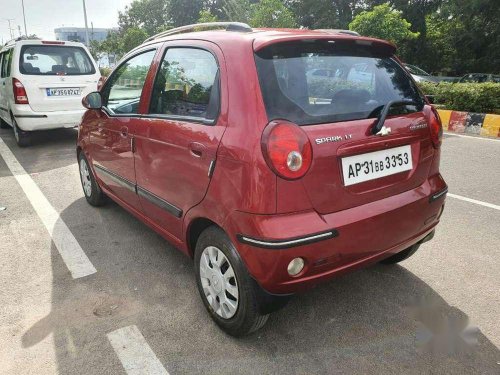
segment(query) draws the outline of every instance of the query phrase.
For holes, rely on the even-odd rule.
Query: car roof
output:
[[[12,48],[16,46],[29,45],[46,45],[63,46],[67,46],[86,47],[83,43],[78,42],[66,41],[42,40],[38,39],[16,39],[8,42],[0,49],[0,52]]]
[[[360,44],[374,44],[386,48],[392,55],[397,48],[390,42],[378,39],[353,35],[349,31],[339,30],[318,30],[296,29],[268,29],[260,28],[258,29],[249,29],[252,31],[234,31],[218,30],[196,31],[164,36],[159,35],[155,38],[149,38],[147,41],[130,52],[152,45],[163,42],[182,40],[197,40],[213,42],[223,49],[226,45],[251,47],[256,51],[275,43],[291,41],[312,40],[352,40],[359,41]]]

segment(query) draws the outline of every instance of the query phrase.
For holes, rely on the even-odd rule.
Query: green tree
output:
[[[133,49],[141,44],[147,39],[148,35],[144,29],[133,27],[126,30],[122,38],[121,44],[121,50],[125,52],[129,51]]]
[[[461,60],[459,52],[455,47],[456,41],[456,34],[463,30],[463,24],[455,19],[445,19],[442,15],[435,13],[426,17],[426,34],[425,43],[422,47],[418,49],[418,64],[430,72],[437,73],[441,75],[453,75],[458,70]]]
[[[198,19],[203,8],[203,0],[169,0],[167,7],[167,14],[168,24],[174,27],[196,23]]]
[[[225,9],[228,21],[244,22],[246,23],[250,21],[252,7],[251,9],[251,0],[227,0],[227,3]],[[252,0],[253,4],[259,0]]]
[[[490,73],[500,73],[500,6],[498,0],[443,0],[443,4],[440,10],[440,15],[448,22],[452,23],[456,27],[450,28],[447,32],[447,39],[457,52],[459,57],[455,62],[455,67],[458,73],[463,74],[471,71]]]
[[[103,51],[102,50],[102,43],[98,41],[94,40],[91,40],[90,43],[89,50],[94,59],[97,60],[99,59],[100,55]]]
[[[405,54],[405,58],[415,64],[420,65],[424,65],[427,58],[428,49],[427,34],[427,27],[426,16],[436,14],[440,8],[442,3],[448,0],[366,0],[366,6],[371,7],[388,2],[392,8],[402,12],[402,17],[411,24],[411,31],[419,33],[418,37],[405,42],[404,48]]]
[[[237,21],[239,20],[244,22],[245,13],[248,13],[249,7],[248,0],[204,0],[203,9],[207,10],[219,20],[222,21]]]
[[[377,6],[375,6],[372,11],[364,11],[357,15],[349,25],[349,29],[357,32],[364,36],[374,37],[389,40],[401,48],[404,55],[404,43],[417,38],[420,33],[411,31],[411,24],[403,18],[401,12],[393,9],[387,3]]]
[[[284,4],[281,0],[261,0],[259,3],[252,5],[252,14],[250,20],[251,25],[254,27],[259,27],[292,28],[296,27],[296,22],[293,14]]]
[[[217,16],[213,15],[209,10],[201,10],[199,14],[199,17],[197,23],[201,23],[216,22],[218,21]]]
[[[122,37],[119,32],[115,31],[111,31],[108,35],[106,39],[100,44],[100,51],[109,55],[114,55],[118,57],[122,56],[126,51],[123,51]]]
[[[128,28],[141,28],[149,35],[153,35],[165,29],[165,28],[169,23],[169,0],[135,0],[128,6],[126,6],[124,11],[118,14],[119,19],[118,23],[123,36]]]

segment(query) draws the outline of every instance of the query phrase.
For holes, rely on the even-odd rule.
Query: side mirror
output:
[[[90,93],[82,99],[82,104],[85,108],[90,109],[101,109],[102,107],[102,98],[100,92],[94,92]]]

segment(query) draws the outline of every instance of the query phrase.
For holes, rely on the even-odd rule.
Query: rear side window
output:
[[[256,53],[256,62],[261,87],[269,120],[278,119],[285,119],[300,125],[304,125],[355,120],[376,117],[387,102],[395,100],[413,100],[416,105],[394,107],[390,114],[411,112],[422,110],[424,102],[419,92],[405,71],[392,57],[380,55],[367,46],[359,46],[350,41],[327,42],[316,41],[312,42],[280,43],[266,48]]]
[[[166,53],[156,78],[151,99],[150,114],[177,116],[189,118],[196,118],[213,120],[217,117],[219,105],[219,71],[217,63],[213,55],[206,50],[191,48],[169,48]]]
[[[13,49],[10,49],[2,54],[1,65],[1,78],[5,78],[10,76],[12,60]]]
[[[22,47],[21,52],[19,69],[22,74],[27,75],[88,75],[95,74],[95,68],[90,58],[85,50],[81,47],[67,46],[41,45],[27,45]]]
[[[156,53],[156,50],[149,50],[133,57],[122,64],[113,74],[107,82],[102,94],[104,106],[111,114],[137,114],[139,107],[141,96],[152,61]]]

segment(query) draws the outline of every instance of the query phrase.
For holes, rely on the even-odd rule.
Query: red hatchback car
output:
[[[125,56],[99,91],[88,95],[83,102],[88,109],[79,128],[77,151],[84,193],[89,203],[98,207],[108,196],[194,259],[197,284],[204,304],[214,321],[229,334],[239,336],[254,331],[265,323],[269,313],[283,306],[293,294],[344,273],[377,262],[396,263],[412,255],[422,243],[431,239],[444,207],[447,186],[439,172],[442,130],[440,119],[396,57],[393,44],[340,31],[276,30],[254,29],[239,23],[204,24],[205,32],[197,25],[170,30],[151,38]]]

